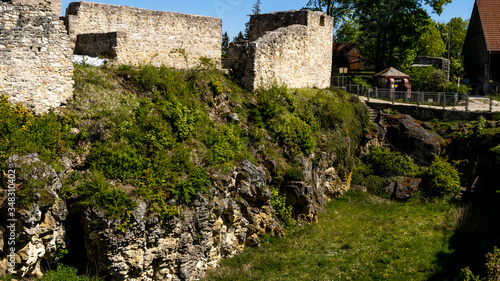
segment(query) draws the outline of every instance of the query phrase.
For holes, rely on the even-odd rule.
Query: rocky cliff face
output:
[[[271,193],[269,188],[272,172],[264,167],[259,167],[245,160],[229,174],[212,174],[213,185],[209,198],[199,197],[189,206],[181,207],[177,216],[162,224],[150,210],[146,201],[137,202],[138,207],[122,219],[111,219],[95,208],[85,209],[59,197],[57,192],[61,187],[62,178],[71,170],[69,162],[61,173],[56,173],[52,167],[41,162],[35,154],[24,157],[12,156],[8,164],[20,170],[32,167],[27,177],[36,177],[45,182],[39,196],[46,198],[43,202],[18,211],[16,229],[16,273],[21,276],[42,275],[41,260],[53,261],[58,248],[69,246],[70,254],[78,254],[96,267],[99,272],[115,280],[194,280],[203,276],[207,268],[216,267],[219,259],[240,254],[245,246],[260,246],[259,235],[268,234],[282,236],[283,230],[271,204]],[[282,185],[296,218],[309,222],[317,220],[317,214],[323,210],[326,200],[344,193],[349,187],[349,180],[340,178],[330,164],[334,156],[323,154],[317,164],[313,165],[312,158],[303,157],[300,161],[304,177],[302,181],[286,182]],[[0,276],[8,270],[5,242],[0,249]],[[7,237],[6,228],[0,228],[4,243]],[[72,253],[71,249],[82,249],[81,253]],[[7,218],[1,217],[3,227]],[[27,178],[19,178],[24,182]]]

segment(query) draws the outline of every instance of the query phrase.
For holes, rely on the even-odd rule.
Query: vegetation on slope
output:
[[[41,160],[52,165],[59,171],[64,170],[60,158],[85,159],[66,179],[61,194],[65,198],[77,199],[82,206],[95,206],[102,209],[109,216],[119,217],[135,207],[134,197],[150,201],[151,210],[165,220],[177,214],[177,205],[191,203],[195,196],[207,196],[211,183],[208,176],[215,171],[228,171],[242,159],[248,159],[254,162],[270,158],[279,164],[279,173],[283,175],[297,164],[297,156],[321,150],[338,154],[339,161],[332,164],[347,172],[352,169],[355,149],[368,123],[368,112],[360,102],[339,91],[313,89],[293,90],[276,84],[254,93],[246,91],[215,70],[209,61],[203,61],[198,68],[190,71],[177,71],[165,67],[157,68],[147,65],[136,68],[128,66],[110,67],[95,67],[75,65],[75,95],[65,108],[40,116],[32,114],[22,106],[10,107],[4,97],[0,107],[2,142],[0,149],[0,161],[3,168],[7,158],[14,154],[38,153]],[[23,184],[19,197],[24,207],[38,201],[37,193],[42,192],[42,187],[34,184]]]

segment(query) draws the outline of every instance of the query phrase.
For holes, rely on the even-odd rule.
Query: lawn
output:
[[[243,254],[232,258],[222,260],[221,267],[208,273],[205,280],[428,280],[437,272],[443,271],[437,260],[438,256],[449,255],[453,252],[449,245],[450,238],[454,233],[457,217],[456,207],[444,201],[434,202],[425,202],[418,200],[403,203],[399,203],[366,194],[350,192],[350,194],[328,204],[326,213],[320,215],[319,223],[288,230],[284,239],[265,237],[265,242],[261,248],[246,248]]]

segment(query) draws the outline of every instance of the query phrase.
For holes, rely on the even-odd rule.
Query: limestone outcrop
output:
[[[34,178],[41,180],[43,184],[36,196],[40,196],[39,203],[20,209],[17,215],[21,218],[16,225],[17,241],[16,248],[17,274],[21,276],[34,276],[42,274],[40,266],[42,260],[52,261],[58,249],[69,247],[71,252],[76,248],[81,249],[81,261],[94,265],[100,273],[118,280],[195,280],[204,276],[206,270],[215,267],[221,258],[233,256],[242,252],[245,246],[260,246],[260,236],[266,234],[282,236],[283,230],[272,206],[270,186],[272,172],[263,165],[259,167],[246,160],[242,162],[229,173],[215,173],[211,175],[213,186],[210,191],[210,196],[197,196],[189,206],[180,206],[178,215],[162,222],[149,208],[148,202],[141,200],[137,201],[137,208],[122,218],[110,218],[97,208],[84,208],[72,199],[63,200],[58,194],[63,179],[71,170],[71,161],[65,159],[64,171],[56,173],[52,167],[40,161],[35,153],[22,157],[14,156],[9,159],[9,167],[24,170],[28,167],[30,172],[19,178],[24,184]],[[284,182],[282,188],[287,191],[287,196],[294,207],[294,216],[305,222],[317,221],[317,213],[322,212],[327,199],[340,195],[349,188],[349,182],[340,178],[330,164],[333,156],[326,154],[320,156],[319,164],[313,165],[312,156],[300,158],[304,179],[300,182]],[[3,246],[0,253],[0,274],[6,272],[6,253]]]
[[[398,115],[394,116],[385,116],[385,121],[383,125],[385,132],[385,138],[394,148],[410,155],[419,164],[426,164],[431,163],[434,157],[434,154],[439,156],[441,152],[441,146],[439,140],[439,136],[433,132],[424,129],[414,118],[409,115]]]

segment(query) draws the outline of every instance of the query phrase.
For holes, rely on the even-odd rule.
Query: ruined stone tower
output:
[[[252,15],[250,21],[248,42],[232,43],[224,61],[224,67],[232,69],[235,77],[247,88],[251,90],[267,86],[272,82],[284,83],[288,86],[293,88],[312,87],[325,88],[330,86],[332,58],[333,19],[322,12],[308,11],[290,11],[288,12],[277,12],[266,14]]]
[[[65,102],[73,94],[73,74],[72,51],[68,35],[60,18],[61,12],[61,4],[59,0],[12,0],[0,2],[0,80],[1,94],[7,95],[9,100],[13,104],[22,102],[29,108],[39,112],[45,112],[50,108],[56,107]]]

